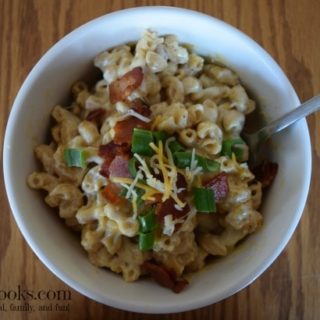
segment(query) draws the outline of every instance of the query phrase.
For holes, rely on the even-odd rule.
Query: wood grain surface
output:
[[[37,258],[23,239],[12,216],[6,197],[2,172],[0,182],[0,319],[175,319],[320,319],[320,221],[319,217],[320,173],[320,113],[308,117],[313,150],[313,171],[310,191],[303,217],[291,240],[281,255],[263,275],[250,286],[229,298],[220,302],[198,310],[171,315],[146,315],[121,311],[95,302],[81,295],[67,286],[52,274]],[[43,54],[57,41],[78,26],[98,16],[124,8],[147,5],[168,5],[189,8],[203,12],[221,19],[245,32],[265,48],[281,66],[293,84],[301,100],[305,100],[320,92],[320,0],[213,0],[176,1],[102,0],[0,0],[0,133],[3,140],[7,119],[14,99],[27,74]],[[19,304],[18,290],[43,291],[67,290],[72,295],[67,305],[68,310],[57,311],[53,302],[52,310],[32,312],[24,311],[10,311],[10,306]],[[38,303],[46,304],[50,308],[50,299]],[[8,299],[4,300],[4,294],[12,291]],[[3,311],[4,304],[8,312]]]

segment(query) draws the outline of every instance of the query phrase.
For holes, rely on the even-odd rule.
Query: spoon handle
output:
[[[320,109],[320,95],[318,95],[305,102],[298,107],[288,113],[287,113],[278,119],[272,122],[263,128],[259,130],[259,135],[268,138],[273,134],[287,127],[298,120],[299,120]]]

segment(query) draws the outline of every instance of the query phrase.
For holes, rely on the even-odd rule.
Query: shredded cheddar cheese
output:
[[[150,146],[156,153],[158,157],[159,165],[159,169],[160,169],[163,176],[163,180],[164,190],[163,194],[162,201],[166,201],[170,196],[170,194],[172,190],[172,181],[173,180],[169,181],[168,172],[165,165],[164,166],[164,161],[166,160],[163,153],[163,146],[162,141],[159,141],[159,147],[156,147],[154,143],[151,143]]]
[[[162,141],[159,141],[159,146],[157,147],[154,143],[150,144],[150,146],[156,153],[159,163],[159,168],[163,176],[163,180],[164,190],[162,200],[163,202],[171,197],[176,203],[182,209],[186,204],[179,199],[177,194],[178,192],[176,184],[177,182],[177,173],[178,175],[177,169],[173,161],[173,158],[168,145],[168,142],[166,143],[165,148],[168,158],[164,154]]]
[[[151,130],[155,130],[155,129],[159,123],[160,123],[162,118],[161,117],[160,115],[157,115],[155,119],[154,119],[152,124],[151,126]]]
[[[141,200],[146,200],[155,201],[155,194],[162,194],[162,200],[163,202],[171,198],[175,201],[177,208],[181,209],[187,204],[178,198],[178,193],[182,191],[177,189],[178,171],[173,161],[172,155],[168,145],[171,142],[169,138],[165,145],[160,140],[157,147],[154,143],[150,143],[150,147],[154,150],[155,154],[151,160],[153,167],[153,171],[157,174],[162,173],[163,181],[160,180],[152,174],[146,161],[139,155],[135,153],[134,156],[139,162],[139,170],[135,179],[127,178],[113,177],[112,181],[126,186],[127,191],[126,198],[131,198],[134,212],[136,215],[137,209],[136,199],[137,201],[137,195],[134,189],[136,187],[143,189],[145,193],[144,193]],[[143,178],[143,174],[146,179],[146,184],[138,181]],[[164,151],[166,151],[167,157],[164,152]]]
[[[153,195],[160,192],[159,191],[151,187],[139,182],[136,182],[133,186],[133,187],[137,186],[136,187],[143,189],[146,193],[153,194]],[[120,183],[126,184],[132,186],[134,180],[130,178],[112,177],[111,180],[112,182],[116,183]],[[147,200],[146,198],[145,200]]]

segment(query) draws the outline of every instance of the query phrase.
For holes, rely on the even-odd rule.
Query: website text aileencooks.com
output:
[[[14,289],[10,289],[6,290],[0,289],[0,302],[9,301],[25,301],[38,300],[54,301],[52,300],[59,301],[71,301],[71,290],[50,290],[52,289],[46,290],[41,289],[39,290],[34,290],[24,289],[19,285]]]
[[[25,289],[19,285],[13,289],[4,289],[0,288],[0,320],[3,313],[8,312],[70,312],[71,290],[55,290],[49,289],[45,290],[43,289],[35,290]]]

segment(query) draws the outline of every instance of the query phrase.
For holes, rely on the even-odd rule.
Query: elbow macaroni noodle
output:
[[[81,244],[88,253],[90,262],[99,267],[106,267],[116,273],[121,273],[125,281],[136,281],[144,272],[142,266],[144,261],[152,259],[172,270],[180,276],[187,272],[194,272],[204,267],[208,256],[224,256],[230,253],[239,241],[260,227],[263,220],[262,215],[258,212],[262,199],[261,183],[257,181],[245,162],[240,163],[233,157],[220,155],[224,138],[239,138],[243,129],[246,115],[254,110],[255,102],[249,98],[237,75],[231,70],[206,59],[182,46],[174,35],[161,36],[148,29],[134,46],[123,45],[101,53],[94,60],[94,65],[102,71],[103,78],[91,89],[84,82],[78,82],[72,86],[73,101],[69,108],[65,108],[58,105],[54,107],[51,114],[56,123],[51,127],[52,141],[51,145],[41,145],[35,148],[35,154],[42,166],[42,171],[32,172],[26,181],[31,188],[45,190],[47,194],[45,201],[49,206],[57,208],[60,216],[68,225],[81,230]],[[131,206],[110,203],[102,191],[111,183],[110,179],[101,174],[103,160],[99,154],[99,146],[112,142],[115,136],[115,128],[118,122],[127,119],[126,114],[130,108],[128,102],[140,97],[149,107],[152,130],[164,131],[175,136],[185,148],[194,149],[199,154],[220,163],[220,171],[228,174],[228,196],[217,204],[217,212],[213,214],[194,214],[190,219],[186,219],[176,231],[172,225],[173,216],[167,218],[168,227],[165,234],[158,231],[153,249],[145,252],[139,250],[137,243],[139,224]],[[126,101],[111,103],[108,89],[111,83],[136,67],[141,67],[144,75],[141,85],[130,94]],[[91,166],[84,168],[67,167],[63,157],[64,148],[81,148],[89,157]],[[106,114],[101,124],[85,119],[90,112],[102,108]],[[157,158],[152,159],[158,173],[162,167]]]

